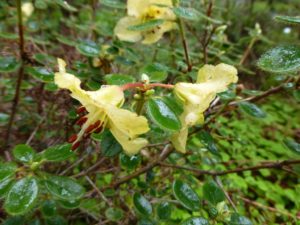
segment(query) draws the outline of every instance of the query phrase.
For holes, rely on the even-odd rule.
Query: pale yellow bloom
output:
[[[210,103],[214,100],[217,94],[221,92],[226,91],[229,84],[238,82],[237,71],[235,67],[225,64],[220,64],[216,66],[206,65],[201,68],[198,73],[197,81],[195,84],[189,83],[180,83],[176,84],[174,90],[176,95],[183,101],[184,107],[184,112],[180,117],[182,125],[182,129],[171,137],[171,140],[175,148],[179,151],[183,153],[186,151],[186,144],[188,133],[188,128],[197,124],[200,124],[204,122],[204,118],[203,114],[205,110],[209,108]]]
[[[80,87],[81,81],[73,75],[66,72],[65,68],[66,64],[62,59],[58,59],[59,72],[55,73],[55,83],[61,88],[67,89],[71,92],[71,96],[79,101],[87,112],[77,123],[82,126],[82,130],[69,141],[73,143],[74,150],[79,144],[81,139],[94,132],[101,132],[106,127],[109,129],[116,139],[122,146],[125,152],[130,155],[138,153],[141,148],[145,147],[148,143],[146,139],[137,136],[146,133],[149,129],[147,119],[132,112],[124,109],[120,109],[124,102],[124,94],[122,89],[118,86],[112,85],[103,87],[96,91],[85,91]]]
[[[27,3],[23,3],[21,7],[21,9],[23,16],[23,20],[26,21],[27,21],[27,19],[31,16],[34,11],[34,7],[32,3],[30,2],[25,2]]]
[[[172,0],[128,0],[127,4],[127,8],[128,16],[121,19],[117,24],[114,31],[117,36],[120,40],[131,42],[137,42],[142,40],[142,44],[151,44],[156,42],[161,39],[164,33],[170,31],[176,27],[175,22],[176,16],[170,8],[172,7]],[[144,23],[150,20],[154,20],[155,19],[161,19],[165,21],[161,24],[148,30],[142,31],[136,31],[128,30],[128,27]],[[157,4],[164,5],[159,7]]]

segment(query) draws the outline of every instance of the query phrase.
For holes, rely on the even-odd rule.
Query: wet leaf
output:
[[[134,205],[137,211],[142,215],[147,217],[151,215],[152,211],[152,207],[151,204],[144,196],[139,193],[135,193],[133,197],[133,199]]]
[[[25,144],[22,144],[15,146],[13,150],[13,155],[15,159],[21,162],[26,163],[32,162],[36,154],[34,150],[29,146]]]

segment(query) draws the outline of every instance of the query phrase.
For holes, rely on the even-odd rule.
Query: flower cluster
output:
[[[176,27],[176,22],[175,24],[176,17],[172,10],[172,0],[128,0],[127,5],[127,10],[128,16],[121,19],[117,24],[114,31],[117,36],[120,40],[131,42],[137,42],[142,40],[142,44],[151,44],[157,42],[162,37],[164,33],[170,31]],[[161,23],[158,25],[141,31],[131,30],[130,29],[131,26],[139,25],[148,22],[152,20],[161,20]]]

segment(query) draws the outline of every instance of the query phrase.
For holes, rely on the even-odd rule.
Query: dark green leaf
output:
[[[60,199],[65,200],[73,200],[81,198],[84,195],[85,191],[83,187],[78,183],[74,180],[68,177],[58,176],[48,176],[46,180],[45,181],[45,185],[49,192],[54,196]]]
[[[291,73],[299,71],[300,67],[300,46],[296,45],[288,45],[286,46],[282,46],[276,47],[268,51],[263,55],[261,57],[259,60],[257,65],[263,70],[275,73]]]
[[[300,144],[291,139],[286,139],[285,138],[284,143],[291,151],[295,153],[300,154]]]
[[[17,217],[10,217],[4,221],[2,225],[23,225],[25,221],[24,222],[24,218],[20,216],[15,216]]]
[[[225,200],[225,196],[224,193],[214,181],[208,181],[210,182],[206,182],[203,187],[203,195],[204,199],[205,199],[211,203],[211,204],[216,205],[216,204]]]
[[[173,189],[173,193],[175,197],[183,206],[192,211],[196,211],[200,209],[200,201],[199,197],[195,191],[187,184],[179,180],[175,180],[172,187]]]
[[[43,159],[49,161],[58,162],[63,161],[75,155],[73,151],[71,149],[71,145],[69,144],[65,144],[63,145],[59,145],[48,148],[42,152],[41,153]]]
[[[126,4],[123,2],[119,0],[101,0],[101,3],[106,6],[114,8],[122,9],[126,9]]]
[[[299,26],[300,22],[300,17],[287,16],[283,16],[277,15],[279,16],[275,16],[275,20],[282,22],[293,24],[298,24]]]
[[[150,202],[142,195],[139,193],[135,193],[133,197],[133,202],[136,209],[140,214],[147,217],[151,215],[152,211],[152,207]]]
[[[46,54],[38,53],[34,55],[33,58],[38,62],[44,65],[54,65],[56,63],[56,59],[52,56]]]
[[[208,219],[207,221],[206,219],[199,217],[193,217],[191,218],[190,218],[181,223],[181,225],[209,225]]]
[[[90,57],[98,57],[100,53],[100,50],[97,44],[91,41],[81,41],[80,43],[76,45],[76,49],[83,55]]]
[[[167,103],[160,98],[153,98],[148,100],[147,105],[147,113],[154,123],[155,123],[161,128],[165,130],[172,131],[176,131],[180,129],[181,127],[181,123],[178,117],[174,111],[169,107]]]
[[[54,80],[54,73],[49,69],[42,67],[26,67],[26,73],[30,74],[31,75],[38,80],[44,82],[53,82]]]
[[[247,218],[236,213],[234,213],[233,215],[232,213],[231,219],[229,223],[229,225],[252,225],[252,222]]]
[[[137,225],[157,225],[155,222],[147,218],[143,218],[140,220],[139,221]]]
[[[56,214],[57,206],[56,208],[56,203],[54,201],[50,200],[45,200],[47,201],[44,201],[41,207],[41,211],[44,217],[51,217],[55,215]]]
[[[242,102],[240,103],[239,104],[240,108],[246,113],[254,117],[258,118],[262,118],[266,117],[266,113],[259,108],[259,107],[252,103],[246,102]]]
[[[174,13],[179,17],[189,20],[195,21],[199,20],[200,16],[200,12],[199,12],[193,8],[176,7],[174,7],[173,10]]]
[[[34,150],[29,146],[25,144],[21,144],[16,146],[15,147],[13,150],[13,155],[15,159],[21,162],[26,163],[32,162],[36,154]]]
[[[123,85],[129,83],[133,83],[135,82],[135,78],[129,75],[119,74],[108,74],[110,75],[106,75],[104,78],[107,83],[107,84],[112,85]]]
[[[44,221],[46,221],[46,225],[68,225],[68,223],[63,217],[59,216],[55,216],[55,217],[48,218]]]
[[[160,220],[168,220],[171,216],[171,205],[167,202],[162,202],[164,203],[160,203],[157,207],[157,215]]]
[[[126,168],[127,169],[132,170],[136,168],[139,164],[141,160],[141,157],[139,155],[129,156],[123,153],[121,153],[120,156],[120,160],[121,166]]]
[[[59,5],[66,10],[72,12],[76,12],[77,10],[76,8],[70,5],[67,1],[61,0],[54,0],[55,3]]]
[[[115,140],[114,136],[110,132],[106,130],[102,135],[101,147],[103,155],[107,157],[113,157],[121,152],[122,152],[122,146]]]
[[[300,90],[294,90],[293,93],[293,95],[296,100],[296,101],[300,102]],[[1,122],[1,118],[0,120]],[[0,115],[0,117],[1,117],[1,116]]]
[[[80,205],[80,201],[78,200],[73,200],[67,201],[63,200],[59,200],[59,203],[61,207],[68,209],[75,209],[79,207]]]
[[[37,198],[39,189],[37,180],[33,177],[25,177],[20,180],[14,184],[8,193],[6,198],[5,200],[4,207],[7,212],[12,215],[16,215],[23,214],[33,207],[34,203]]]
[[[6,72],[4,73],[13,72],[15,71],[19,68],[20,64],[16,59],[16,58],[9,56],[5,57],[0,57],[0,72]]]
[[[219,152],[217,147],[213,138],[208,132],[204,131],[200,132],[197,136],[199,136],[201,142],[211,153],[215,155],[219,155]]]
[[[153,63],[155,64],[150,64],[145,66],[142,70],[141,73],[144,73],[148,75],[150,79],[151,82],[160,82],[164,81],[167,77],[168,74],[167,69],[164,65],[157,63]]]
[[[127,29],[131,31],[142,31],[151,30],[160,25],[164,23],[164,20],[162,19],[152,19],[154,20],[150,20],[141,24],[129,26]]]
[[[108,208],[105,212],[105,214],[106,218],[110,220],[111,221],[115,221],[115,222],[119,221],[124,217],[124,213],[123,213],[122,209],[118,208]]]

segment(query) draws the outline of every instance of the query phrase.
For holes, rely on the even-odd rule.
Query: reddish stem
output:
[[[126,84],[121,87],[123,91],[130,89],[137,88],[142,88],[143,90],[147,90],[152,88],[155,87],[159,87],[169,89],[174,88],[174,85],[170,84],[154,83],[150,84],[138,83],[129,83],[127,84]]]

